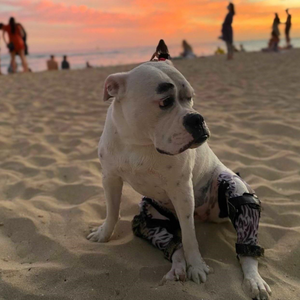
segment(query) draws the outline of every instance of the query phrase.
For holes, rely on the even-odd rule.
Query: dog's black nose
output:
[[[194,114],[196,113],[192,114],[187,114],[183,119],[183,125],[190,134],[192,135],[196,142],[199,140],[207,139],[209,136],[209,132],[205,124],[204,119],[200,114]]]
[[[204,118],[199,114],[189,114],[184,117],[184,125],[186,128],[186,129],[190,128],[191,129],[200,128],[202,125],[204,121]]]

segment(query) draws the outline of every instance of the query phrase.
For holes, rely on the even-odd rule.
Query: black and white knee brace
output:
[[[163,251],[166,259],[172,262],[172,256],[174,252],[182,247],[181,236],[181,232],[179,222],[176,216],[172,212],[165,208],[161,206],[156,202],[149,198],[143,197],[143,198],[140,204],[140,214],[135,216],[132,222],[132,228],[135,235],[144,239],[145,239],[157,248]]]
[[[239,193],[242,189],[241,186],[248,187],[246,183],[237,175],[234,175],[221,173],[219,177],[219,186],[218,195],[220,211],[219,217],[222,218],[229,217],[237,233],[236,254],[242,256],[249,256],[258,257],[264,255],[264,249],[258,245],[258,231],[261,208],[261,203],[255,193],[243,192],[240,196]]]

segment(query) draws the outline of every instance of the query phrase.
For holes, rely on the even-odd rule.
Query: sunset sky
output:
[[[192,43],[196,43],[216,41],[220,33],[221,25],[227,12],[228,1],[214,0],[84,0],[1,0],[0,9],[0,22],[7,23],[10,16],[14,16],[18,22],[22,23],[28,32],[30,48],[33,52],[52,50],[87,49],[121,47],[128,47],[140,45],[155,45],[160,38],[164,38],[169,44],[179,43],[182,39],[186,39]],[[300,0],[236,0],[232,2],[236,5],[236,15],[234,19],[234,35],[237,40],[265,39],[269,37],[274,12],[278,12],[282,22],[286,20],[285,8],[289,8],[293,16],[292,37],[300,37]],[[282,33],[285,25],[281,26]]]

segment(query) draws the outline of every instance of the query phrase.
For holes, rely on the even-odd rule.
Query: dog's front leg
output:
[[[203,260],[199,251],[198,244],[196,237],[194,221],[194,197],[192,181],[190,180],[188,183],[184,184],[185,183],[179,184],[178,188],[174,188],[168,193],[171,200],[174,206],[180,225],[182,233],[182,240],[184,252],[187,264],[187,277],[197,283],[204,282],[206,281],[207,274],[209,273],[209,268]]]
[[[123,182],[120,177],[112,176],[103,176],[103,185],[106,199],[107,213],[106,219],[104,223],[92,232],[89,234],[87,238],[93,241],[98,242],[107,242],[110,238],[114,230],[116,224],[119,218],[119,213],[121,196],[122,192]]]
[[[252,298],[258,299],[265,300],[269,299],[269,295],[271,295],[271,290],[268,284],[263,280],[258,271],[258,261],[255,257],[245,256],[240,256],[239,258],[243,272],[244,276],[244,281],[243,286],[246,293]]]

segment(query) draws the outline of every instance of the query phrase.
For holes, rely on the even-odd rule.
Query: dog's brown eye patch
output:
[[[172,83],[164,82],[165,83],[161,83],[157,86],[156,90],[157,94],[161,94],[165,93],[174,88],[174,85]]]

